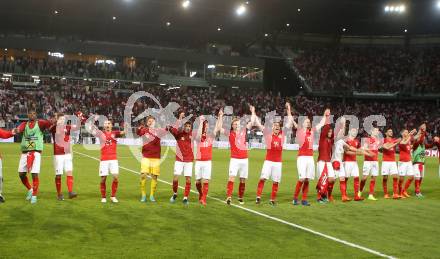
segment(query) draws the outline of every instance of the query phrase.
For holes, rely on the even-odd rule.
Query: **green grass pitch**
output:
[[[38,205],[32,205],[24,199],[25,191],[17,175],[19,148],[18,144],[0,144],[0,150],[3,156],[4,192],[6,203],[0,205],[0,258],[137,258],[141,257],[224,258],[289,258],[296,257],[319,258],[375,258],[379,256],[316,235],[214,200],[208,198],[208,207],[201,207],[197,202],[197,195],[191,193],[189,206],[185,207],[180,201],[183,190],[179,190],[179,202],[174,204],[168,203],[172,192],[170,185],[160,182],[158,186],[157,203],[139,203],[139,176],[121,168],[118,196],[120,204],[100,204],[98,161],[75,152],[74,161],[75,190],[80,194],[76,200],[56,201],[52,160],[52,147],[47,144],[43,156]],[[254,202],[257,183],[264,158],[264,150],[251,150],[250,155],[250,173],[245,196],[246,200],[244,207],[377,251],[390,256],[401,258],[431,258],[440,256],[438,241],[440,234],[440,181],[438,173],[438,159],[427,158],[426,176],[422,188],[425,199],[386,200],[343,203],[338,200],[335,204],[321,205],[312,200],[317,196],[311,187],[312,207],[292,206],[291,201],[297,177],[296,166],[296,152],[284,151],[283,177],[280,187],[277,207],[268,205],[271,183],[266,183],[262,204],[257,206]],[[214,150],[213,173],[209,195],[224,200],[229,160],[229,150]],[[137,171],[140,167],[139,162],[132,156],[127,147],[119,146],[120,166]],[[161,179],[169,182],[172,178],[174,153],[170,153],[161,167]],[[99,151],[90,151],[76,145],[73,150],[99,158]],[[376,184],[377,198],[383,196],[380,177]],[[335,187],[335,198],[340,199],[338,183]],[[353,195],[353,184],[351,179],[348,192]],[[66,192],[65,178],[63,178],[63,191]]]

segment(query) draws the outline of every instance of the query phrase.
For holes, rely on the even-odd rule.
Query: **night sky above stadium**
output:
[[[411,34],[433,34],[440,33],[440,7],[437,7],[437,0],[399,1],[369,0],[260,0],[241,1],[235,0],[191,0],[185,9],[182,0],[95,0],[91,1],[79,0],[16,0],[12,1],[3,1],[0,11],[0,33],[41,33],[45,35],[73,35],[79,39],[92,39],[152,43],[177,41],[183,38],[190,39],[195,42],[234,41],[250,42],[263,37],[274,37],[280,33],[313,33],[367,35],[372,34],[394,35]],[[405,5],[405,11],[401,13],[384,12],[387,5]],[[237,8],[242,4],[247,7],[244,15],[237,15]]]

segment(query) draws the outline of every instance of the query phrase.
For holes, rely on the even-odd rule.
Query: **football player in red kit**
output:
[[[96,126],[92,126],[91,134],[98,138],[99,138],[101,149],[101,156],[99,170],[99,175],[101,178],[100,186],[101,194],[101,203],[107,203],[106,195],[106,183],[107,177],[110,173],[113,178],[111,191],[111,195],[110,199],[114,204],[119,202],[116,196],[117,191],[119,182],[119,166],[117,158],[117,138],[125,136],[125,131],[114,131],[112,122],[108,120],[104,122],[103,131],[99,130]]]
[[[65,116],[61,113],[57,113],[55,117],[55,121],[49,129],[52,135],[53,140],[54,152],[55,186],[56,184],[57,199],[61,201],[65,199],[61,191],[61,178],[64,173],[66,173],[66,181],[68,189],[68,196],[70,200],[78,196],[73,190],[73,165],[71,147],[70,143],[70,139],[71,131],[76,130],[77,127],[74,125],[65,125]]]
[[[202,116],[198,118],[200,122],[195,139],[197,148],[196,154],[195,171],[196,183],[196,187],[199,193],[199,201],[202,205],[206,206],[206,200],[209,188],[209,182],[211,178],[212,164],[212,147],[214,139],[219,130],[217,121],[216,126],[213,132],[209,132],[209,121]]]
[[[253,106],[250,106],[252,117],[251,122],[260,129],[263,133],[266,146],[266,155],[257,189],[256,205],[261,203],[261,196],[264,186],[266,180],[271,179],[273,183],[271,195],[269,204],[276,205],[276,198],[280,181],[282,176],[282,155],[284,139],[284,134],[281,128],[281,122],[277,121],[273,122],[271,130],[263,126],[257,117]],[[293,117],[292,117],[290,104],[286,102],[286,110],[288,118],[288,123],[284,128],[288,128],[292,126]]]
[[[354,201],[362,201],[364,197],[360,196],[359,186],[360,188],[359,177],[359,170],[357,160],[357,153],[350,150],[346,150],[344,154],[344,162],[345,180],[345,184],[347,184],[350,177],[353,177],[354,181],[353,180],[354,190]],[[358,132],[358,128],[350,128],[348,136],[345,141],[347,144],[355,149],[360,149],[360,143],[357,138]]]
[[[406,198],[410,197],[408,193],[403,189],[403,183],[406,177],[412,182],[414,175],[412,161],[412,156],[411,152],[412,148],[412,138],[416,131],[416,130],[409,132],[406,128],[401,133],[402,139],[399,144],[399,153],[398,170],[399,176],[398,191],[401,198]]]
[[[176,151],[176,160],[174,166],[174,175],[172,189],[173,187],[173,194],[169,202],[174,203],[177,198],[178,184],[179,176],[183,175],[185,177],[186,181],[184,192],[183,203],[184,205],[188,205],[189,201],[188,199],[191,188],[191,182],[193,162],[194,158],[193,147],[193,140],[192,123],[188,121],[184,123],[180,129],[179,127],[181,124],[185,114],[180,112],[179,118],[176,125],[167,127],[168,131],[173,135],[177,142]]]
[[[315,179],[315,164],[313,154],[314,132],[319,131],[325,124],[327,119],[330,114],[330,110],[326,109],[322,118],[318,125],[313,128],[309,118],[305,119],[300,127],[292,118],[293,127],[297,128],[296,140],[299,144],[299,148],[297,160],[298,180],[296,184],[294,195],[292,203],[295,205],[299,205],[298,198],[302,188],[302,197],[301,204],[305,206],[311,206],[307,199],[309,188],[309,181]]]
[[[229,130],[225,130],[222,125],[223,121],[223,110],[220,110],[219,115],[218,122],[218,126],[220,133],[225,135],[229,138],[230,152],[229,175],[226,191],[226,203],[229,205],[232,201],[232,195],[234,187],[234,183],[236,176],[240,179],[238,195],[238,200],[239,204],[244,205],[244,198],[246,180],[248,177],[248,151],[247,132],[252,127],[251,122],[247,122],[246,127],[242,127],[240,124],[240,119],[236,118],[233,119]]]
[[[2,158],[0,153],[0,203],[4,203],[5,201],[4,197],[2,196],[3,186],[3,182],[2,165]],[[15,134],[16,130],[11,131],[7,131],[2,129],[0,129],[0,138],[5,139],[13,137]]]
[[[395,157],[396,149],[395,151],[396,146],[400,143],[401,139],[397,139],[393,138],[393,132],[392,128],[387,128],[385,132],[385,136],[384,142],[382,147],[383,149],[382,154],[383,152],[382,167],[381,172],[383,179],[383,184],[384,198],[389,199],[390,197],[388,193],[387,181],[390,174],[393,178],[393,199],[399,199],[400,195],[398,192],[398,170],[396,161]]]

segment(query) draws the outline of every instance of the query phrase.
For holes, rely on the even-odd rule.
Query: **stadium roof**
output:
[[[257,38],[271,37],[281,31],[293,33],[313,33],[366,35],[373,34],[393,35],[398,34],[440,34],[440,7],[437,7],[437,0],[419,0],[415,1],[393,0],[258,0],[234,0],[191,0],[190,6],[186,9],[182,7],[182,0],[20,0],[8,0],[3,2],[0,11],[0,33],[41,33],[45,35],[73,35],[81,39],[90,39],[160,44],[177,42],[183,45],[205,44],[207,42],[219,42],[240,43],[253,41]],[[405,11],[401,13],[387,13],[384,9],[387,4],[405,5]],[[242,16],[237,15],[236,8],[241,4],[245,5],[247,9]]]

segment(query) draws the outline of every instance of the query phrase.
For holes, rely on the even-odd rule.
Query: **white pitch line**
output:
[[[378,251],[359,245],[325,234],[303,226],[275,217],[238,205],[232,203],[231,206],[235,207],[256,215],[278,222],[304,231],[327,239],[343,244],[350,247],[356,248],[383,258],[396,259],[396,257],[384,254]],[[81,155],[95,160],[100,161],[101,160],[97,158],[80,152],[75,151],[73,152]],[[139,175],[140,173],[131,169],[122,166],[118,166],[122,169],[135,174]],[[214,197],[208,195],[207,197],[213,200],[225,203],[225,201],[221,199]],[[172,185],[173,184],[162,179],[158,179],[159,182],[164,183],[168,185]],[[191,190],[192,193],[198,194],[198,192],[194,190]],[[184,189],[185,187],[179,186],[180,189]]]

